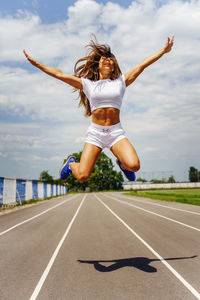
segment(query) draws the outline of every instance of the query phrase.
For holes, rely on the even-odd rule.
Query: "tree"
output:
[[[47,183],[51,183],[49,184],[54,183],[54,180],[52,176],[50,175],[49,175],[48,171],[42,171],[40,174],[39,180],[44,182]]]
[[[160,179],[152,179],[151,181],[153,184],[166,183],[166,179],[164,178]]]
[[[175,183],[176,182],[174,178],[174,176],[170,176],[168,179],[167,183]]]
[[[88,181],[82,182],[79,181],[75,179],[72,175],[70,176],[65,180],[63,182],[67,183],[68,188],[72,191],[73,190],[77,191],[78,190],[83,190],[83,192],[86,188],[90,188],[90,190],[118,190],[122,189],[123,177],[121,172],[116,172],[118,171],[113,170],[114,166],[111,159],[103,152],[102,152],[99,157],[97,161],[93,171]],[[72,154],[76,157],[76,161],[80,161],[81,153],[83,152],[78,152],[80,153],[74,153]]]
[[[143,182],[141,183],[147,182],[147,180],[143,178],[140,177],[135,180],[138,182]]]
[[[196,167],[191,166],[189,170],[189,178],[190,182],[198,182],[200,180],[200,176],[198,175],[200,175],[198,169],[194,168]]]

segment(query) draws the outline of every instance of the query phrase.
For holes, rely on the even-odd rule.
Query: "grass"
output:
[[[200,205],[200,189],[174,189],[170,190],[141,190],[133,191],[124,194],[129,195],[140,197],[153,199],[157,200],[168,201],[185,203],[195,205]]]

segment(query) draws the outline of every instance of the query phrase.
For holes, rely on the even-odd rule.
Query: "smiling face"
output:
[[[111,57],[101,56],[100,60],[99,61],[99,68],[100,78],[109,78],[111,74],[114,70],[114,61]]]

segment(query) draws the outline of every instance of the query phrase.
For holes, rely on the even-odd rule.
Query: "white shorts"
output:
[[[103,126],[95,124],[96,123],[91,123],[88,129],[86,134],[86,138],[85,142],[88,143],[95,145],[101,148],[101,149],[106,148],[110,148],[116,143],[120,140],[126,137],[125,132],[122,127],[120,123],[110,126]]]

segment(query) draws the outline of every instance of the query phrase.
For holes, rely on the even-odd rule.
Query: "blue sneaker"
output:
[[[124,169],[121,167],[121,162],[118,160],[116,160],[117,163],[120,168],[123,172],[127,179],[131,181],[135,181],[136,177],[135,172]]]
[[[69,167],[69,163],[77,161],[75,160],[77,159],[73,156],[69,156],[63,165],[61,166],[60,171],[60,178],[64,180],[65,179],[69,177],[67,176],[70,176],[72,172],[70,168]]]

